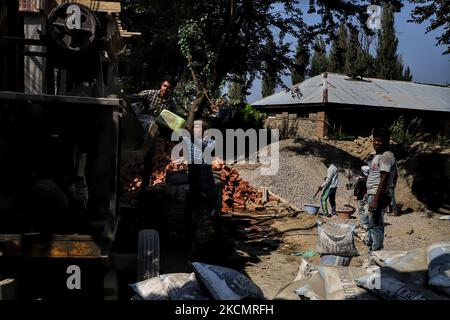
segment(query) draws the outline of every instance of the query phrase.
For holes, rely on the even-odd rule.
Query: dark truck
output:
[[[120,38],[128,34],[122,28],[112,0],[102,12],[102,0],[95,10],[77,3],[41,1],[42,8],[27,8],[24,1],[0,3],[2,14],[0,22],[0,57],[2,78],[0,82],[0,299],[130,298],[132,294],[126,288],[126,284],[157,275],[159,267],[159,240],[157,231],[147,229],[133,213],[133,204],[122,204],[121,197],[125,188],[121,179],[122,168],[138,165],[149,150],[143,140],[146,134],[125,101],[118,98],[120,91],[116,81],[117,61],[121,48]],[[23,34],[22,30],[30,30],[37,25],[39,33]],[[18,60],[25,62],[17,65]]]

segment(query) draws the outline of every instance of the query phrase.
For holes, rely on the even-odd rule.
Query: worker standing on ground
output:
[[[394,216],[399,216],[402,214],[401,213],[397,205],[395,191],[396,186],[398,178],[398,168],[396,164],[395,166],[395,175],[391,185],[389,187],[389,194],[391,198],[391,204],[389,205],[389,209],[388,214]]]
[[[369,222],[368,231],[368,243],[371,251],[375,251],[383,249],[384,233],[384,223],[383,212],[386,207],[390,204],[391,200],[389,193],[389,187],[393,185],[396,173],[396,164],[394,155],[390,150],[389,142],[390,134],[388,130],[384,128],[378,128],[373,130],[373,146],[376,153],[370,164],[370,169],[367,181],[367,190],[368,218]]]
[[[190,246],[190,254],[194,253],[196,249],[197,223],[199,219],[199,214],[204,210],[206,210],[211,219],[212,224],[216,237],[220,239],[220,226],[218,221],[220,210],[219,192],[214,179],[212,167],[212,159],[205,159],[205,148],[213,149],[215,145],[215,141],[211,139],[206,140],[203,133],[211,127],[209,122],[202,119],[194,121],[193,135],[189,138],[183,137],[187,153],[189,181],[189,202],[187,208],[187,220],[188,232],[187,239]]]
[[[360,219],[360,223],[364,231],[363,243],[367,243],[367,238],[368,226],[369,226],[367,213],[365,211],[365,207],[367,199],[366,200],[367,192],[367,185],[366,187],[368,173],[369,175],[370,167],[368,166],[361,166],[361,175],[357,179],[354,188],[354,200],[356,201],[359,215]]]
[[[327,200],[329,200],[331,208],[331,215],[336,215],[336,204],[335,200],[336,192],[338,185],[339,181],[338,174],[338,170],[336,166],[332,162],[330,159],[325,159],[323,162],[327,168],[327,175],[324,182],[319,186],[318,191],[324,190],[321,197],[321,201],[322,213],[327,216],[330,216],[328,211],[327,204]]]

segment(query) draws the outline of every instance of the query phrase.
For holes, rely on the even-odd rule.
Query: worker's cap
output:
[[[369,166],[362,166],[361,169],[362,173],[366,176],[368,176],[370,168]]]

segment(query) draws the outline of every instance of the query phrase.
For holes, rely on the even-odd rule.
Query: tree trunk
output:
[[[201,117],[206,101],[207,101],[205,92],[201,92],[196,98],[193,102],[191,106],[190,110],[186,123],[186,127],[189,131],[193,132],[193,125],[195,120]]]

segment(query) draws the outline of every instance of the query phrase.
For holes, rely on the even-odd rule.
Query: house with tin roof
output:
[[[282,138],[291,138],[298,137],[322,139],[331,135],[348,136],[369,136],[373,127],[380,126],[389,126],[402,115],[406,121],[418,117],[422,119],[425,131],[450,137],[450,86],[424,84],[413,82],[388,80],[371,78],[357,79],[351,78],[345,75],[333,73],[322,73],[293,86],[290,90],[285,90],[252,103],[252,106],[268,115],[267,126],[271,128],[279,128],[282,132]]]

